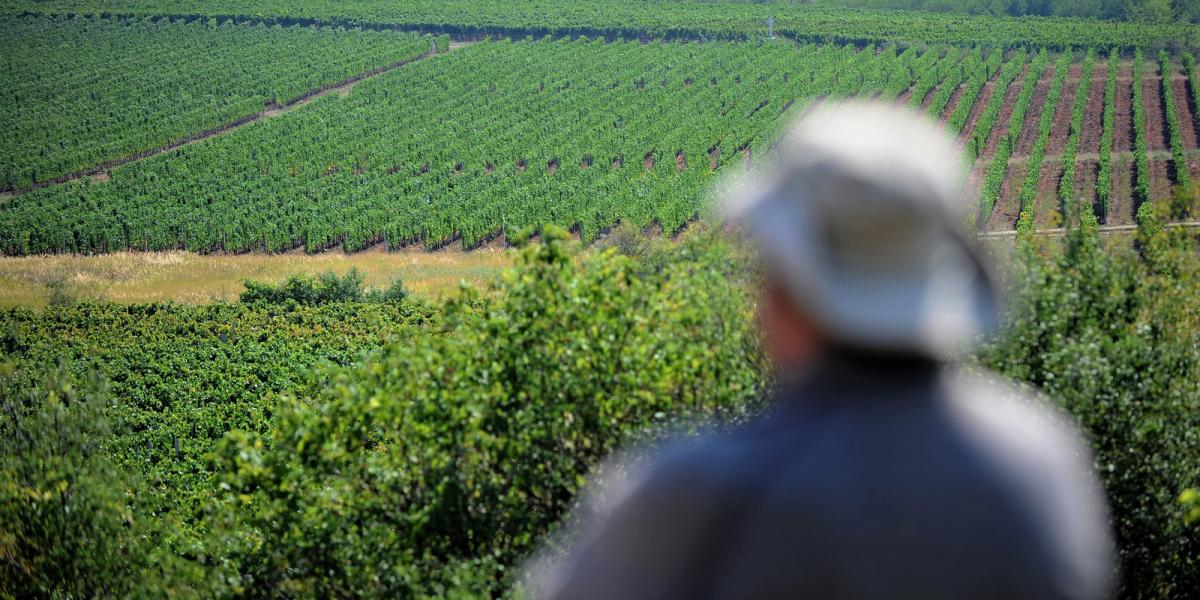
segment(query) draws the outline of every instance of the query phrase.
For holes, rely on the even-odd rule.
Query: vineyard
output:
[[[904,104],[947,122],[974,163],[970,192],[979,194],[979,227],[993,231],[1061,225],[1079,202],[1113,224],[1134,223],[1138,206],[1170,198],[1173,186],[1187,186],[1196,173],[1196,72],[1189,53],[1110,55],[1106,65],[1097,66],[1096,52],[881,45],[796,44],[787,40],[708,43],[529,39],[480,42],[363,80],[348,97],[326,97],[269,121],[256,122],[214,139],[109,170],[100,180],[85,178],[15,196],[0,209],[0,250],[12,254],[178,248],[204,252],[358,250],[379,244],[391,249],[418,242],[432,248],[458,242],[468,249],[500,237],[514,242],[552,224],[575,230],[585,242],[621,221],[674,233],[704,212],[706,190],[718,170],[744,167],[769,150],[780,123],[800,114],[813,102],[845,97],[876,97]],[[423,39],[402,38],[409,56],[422,52]]]
[[[417,57],[429,50],[429,40],[397,33],[326,28],[263,26],[170,21],[30,17],[5,19],[0,25],[5,47],[0,90],[4,134],[0,139],[0,189],[19,189],[146,150],[258,113],[268,107],[287,105],[308,92],[367,71]]]
[[[140,15],[145,16],[210,17],[406,29],[463,36],[578,36],[634,39],[745,40],[765,38],[770,33],[800,41],[867,44],[889,42],[985,45],[1007,48],[1022,45],[1044,46],[1056,49],[1093,46],[1144,47],[1195,47],[1200,45],[1200,26],[1184,23],[1153,25],[1064,18],[1017,18],[855,9],[833,6],[787,3],[725,2],[717,0],[595,0],[587,2],[546,0],[528,0],[517,3],[501,0],[357,0],[351,3],[334,0],[172,0],[1,0],[0,10],[11,13]]]
[[[962,147],[964,194],[980,237],[1014,239],[1001,269],[1012,291],[1003,331],[981,342],[966,361],[1042,391],[1086,433],[1110,507],[1124,598],[1190,598],[1200,586],[1200,320],[1196,219],[1200,217],[1200,25],[853,9],[821,4],[708,0],[172,0],[0,0],[0,304],[46,304],[0,312],[0,597],[300,598],[521,598],[521,564],[553,539],[595,467],[615,450],[671,432],[741,423],[760,414],[774,381],[759,346],[756,263],[711,214],[715,183],[769,160],[785,124],[824,103],[864,97],[907,107],[942,123]]]

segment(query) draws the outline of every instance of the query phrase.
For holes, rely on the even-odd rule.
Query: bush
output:
[[[285,304],[289,302],[305,305],[319,305],[337,302],[401,302],[409,295],[401,280],[397,279],[384,289],[369,289],[364,286],[365,276],[356,268],[352,268],[344,275],[339,276],[336,272],[328,271],[323,272],[314,277],[302,274],[293,275],[277,286],[253,280],[245,280],[243,284],[245,289],[239,296],[240,301],[247,304],[263,303],[270,304]]]
[[[1120,249],[1102,251],[1091,212],[1083,211],[1084,231],[1074,232],[1066,245],[1037,251],[1031,241],[1021,242],[1011,273],[1014,303],[1004,334],[979,352],[981,363],[1015,379],[1036,386],[1071,412],[1090,436],[1113,515],[1123,581],[1122,597],[1182,598],[1200,587],[1200,528],[1186,526],[1179,495],[1200,482],[1200,319],[1194,300],[1200,292],[1200,263],[1194,255],[1195,239],[1172,238],[1145,212],[1141,232],[1142,257]]]
[[[735,420],[755,411],[763,378],[740,287],[726,283],[738,277],[725,253],[707,241],[683,246],[678,262],[665,261],[662,277],[638,277],[634,262],[609,250],[576,262],[551,232],[543,232],[546,244],[528,248],[500,285],[502,298],[477,314],[447,316],[445,321],[458,324],[448,334],[390,347],[358,367],[331,375],[331,385],[315,398],[294,402],[269,440],[239,434],[228,438],[220,454],[225,487],[237,501],[226,515],[228,540],[249,589],[260,595],[375,596],[446,595],[456,590],[473,595],[501,592],[510,584],[508,573],[566,513],[591,466],[626,440],[667,424],[669,416],[715,416]]]
[[[182,564],[146,542],[166,539],[169,527],[140,518],[137,506],[143,502],[134,480],[108,462],[106,443],[109,431],[105,411],[105,386],[96,378],[78,382],[61,363],[43,374],[44,389],[14,388],[11,365],[3,365],[0,386],[4,399],[0,433],[0,545],[0,598],[75,598],[178,595],[190,596],[193,574],[181,569]]]

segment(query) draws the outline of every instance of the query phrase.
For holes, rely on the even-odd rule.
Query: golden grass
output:
[[[432,252],[409,250],[397,252],[370,251],[353,254],[330,252],[315,255],[289,254],[201,255],[184,252],[125,252],[95,256],[59,255],[0,258],[0,307],[46,305],[56,286],[77,299],[133,303],[168,301],[197,304],[236,300],[243,287],[241,281],[247,278],[277,282],[295,273],[314,274],[330,270],[343,274],[354,266],[365,274],[367,285],[382,287],[399,277],[411,292],[423,298],[441,298],[456,291],[461,280],[481,289],[514,261],[515,251],[486,248],[469,252],[454,249]]]

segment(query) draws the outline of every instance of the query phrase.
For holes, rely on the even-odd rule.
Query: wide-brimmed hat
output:
[[[879,103],[845,102],[815,108],[787,131],[762,168],[751,172],[727,194],[724,205],[727,217],[743,226],[759,253],[768,274],[788,292],[792,300],[836,343],[865,350],[947,357],[961,351],[998,322],[999,302],[997,287],[965,223],[972,204],[963,193],[965,163],[952,138],[935,123],[909,110]]]

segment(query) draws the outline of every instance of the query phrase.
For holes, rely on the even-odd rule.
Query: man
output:
[[[765,346],[778,370],[779,390],[770,416],[743,431],[678,447],[622,482],[612,482],[567,556],[534,570],[535,595],[558,598],[1102,598],[1112,591],[1112,551],[1105,506],[1084,445],[1064,418],[1011,387],[952,368],[953,359],[997,322],[997,290],[969,235],[963,231],[969,206],[962,197],[961,159],[953,141],[931,123],[906,111],[874,104],[849,103],[817,109],[783,139],[770,167],[733,193],[728,212],[758,250],[764,275],[759,312]]]

